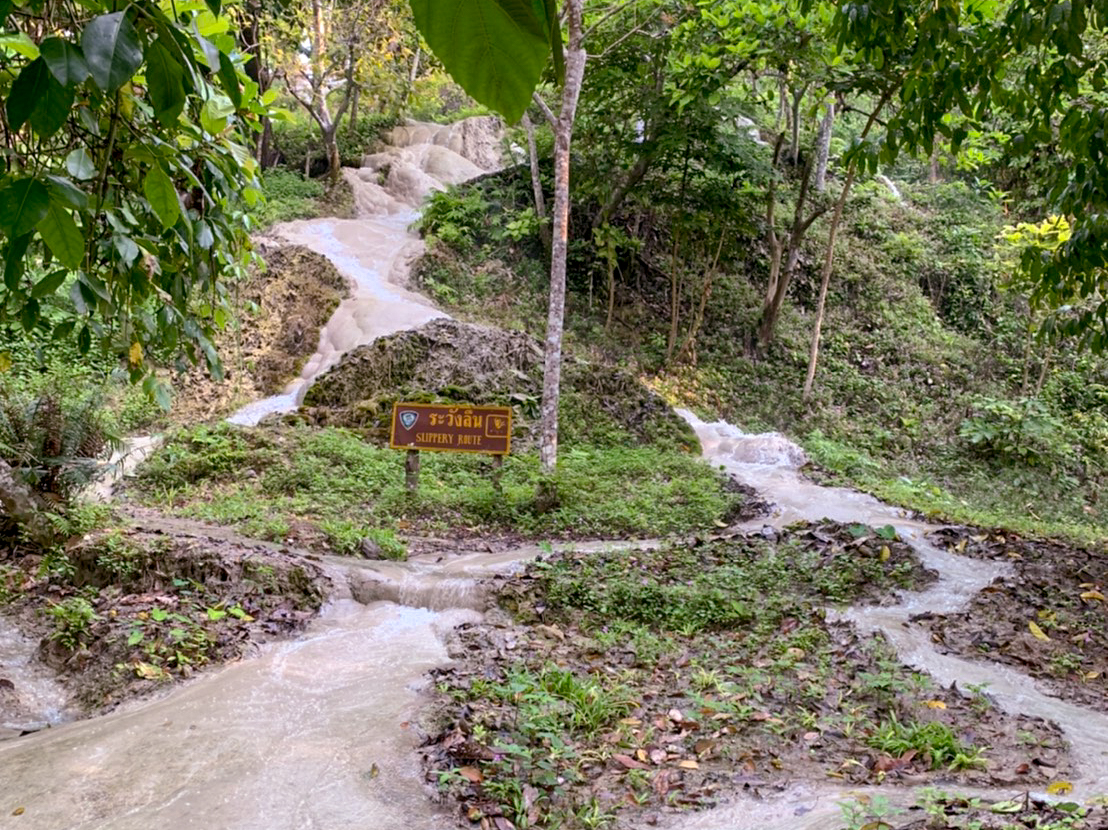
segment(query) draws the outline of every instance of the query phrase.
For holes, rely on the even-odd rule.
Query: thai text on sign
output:
[[[390,448],[414,450],[469,452],[497,455],[510,454],[512,408],[499,406],[440,405],[399,402],[394,404],[390,441]]]

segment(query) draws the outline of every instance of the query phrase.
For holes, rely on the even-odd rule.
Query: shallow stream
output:
[[[0,826],[34,830],[146,830],[150,827],[252,830],[449,830],[456,821],[433,803],[417,762],[415,720],[428,670],[448,662],[444,640],[455,626],[479,620],[487,601],[479,581],[540,553],[533,547],[504,552],[417,559],[407,563],[325,562],[336,590],[322,614],[299,639],[264,646],[255,656],[205,675],[153,701],[137,702],[106,716],[66,724],[65,697],[31,658],[35,646],[0,623],[0,665],[25,692],[26,718],[60,725],[0,744]],[[924,592],[905,595],[896,606],[848,609],[840,615],[865,631],[882,631],[906,663],[928,673],[943,685],[985,684],[1001,708],[1056,720],[1066,732],[1081,771],[1074,795],[1084,799],[1108,793],[1108,717],[1045,695],[1026,677],[1007,668],[937,654],[924,628],[906,625],[913,613],[955,611],[1004,571],[1003,566],[948,554],[924,541],[929,527],[867,495],[815,484],[799,475],[804,452],[780,435],[747,435],[726,423],[706,423],[682,411],[701,439],[705,456],[776,505],[773,516],[749,528],[820,519],[894,526],[941,578]],[[367,157],[367,166],[349,176],[364,218],[295,222],[277,228],[278,235],[324,254],[350,279],[353,291],[321,334],[320,348],[286,392],[237,412],[233,420],[243,424],[296,407],[310,383],[349,350],[381,335],[418,326],[442,313],[405,286],[407,265],[419,244],[408,228],[418,192],[470,169],[458,161],[450,174],[450,153],[466,150],[464,133],[419,126],[398,136],[396,153]],[[876,792],[803,783],[762,799],[740,798],[718,809],[670,818],[667,827],[683,830],[836,830],[843,826],[839,802]],[[879,792],[906,805],[916,797],[911,789],[884,787]]]

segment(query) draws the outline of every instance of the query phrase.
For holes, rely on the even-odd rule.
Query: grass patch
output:
[[[725,491],[725,481],[719,473],[692,456],[647,447],[576,447],[562,451],[557,479],[558,505],[542,512],[534,502],[541,471],[536,452],[506,457],[499,491],[492,481],[489,458],[432,452],[423,454],[419,495],[413,496],[404,490],[403,454],[371,445],[353,432],[333,428],[287,427],[255,431],[220,425],[195,427],[176,434],[140,469],[138,487],[144,500],[177,513],[236,527],[261,538],[284,539],[293,524],[306,521],[316,527],[335,551],[351,553],[371,531],[505,531],[531,536],[600,537],[661,535],[720,525],[742,506],[742,495]],[[384,551],[395,545],[395,539],[379,534],[375,541]]]

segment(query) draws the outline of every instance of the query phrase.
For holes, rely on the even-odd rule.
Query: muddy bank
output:
[[[9,588],[1,607],[7,629],[20,632],[21,646],[0,654],[0,723],[41,725],[107,711],[124,701],[156,692],[168,684],[254,652],[258,643],[299,632],[320,607],[325,583],[319,567],[300,556],[248,541],[117,529],[99,532],[71,545],[64,556],[0,554],[0,569]],[[63,703],[46,709],[35,691],[45,678],[59,685]]]
[[[1040,787],[1074,772],[1060,730],[1039,718],[1005,715],[981,692],[937,685],[901,664],[884,639],[827,618],[827,605],[889,603],[899,590],[921,588],[935,577],[890,529],[826,524],[789,531],[637,552],[557,555],[495,582],[498,610],[481,624],[462,628],[451,648],[458,664],[437,674],[437,733],[425,751],[427,775],[464,818],[488,827],[545,827],[607,815],[622,827],[641,827],[675,811],[705,808],[740,794],[756,795],[795,780],[835,780],[852,785],[897,784]]]
[[[928,628],[940,650],[960,656],[1012,666],[1034,678],[1055,696],[1103,711],[1108,705],[1108,554],[1104,548],[1080,549],[1049,541],[1026,540],[1017,535],[963,528],[947,529],[934,534],[935,542],[962,555],[1007,563],[1012,571],[978,593],[963,612],[939,616],[919,615],[914,621]]]
[[[224,416],[243,403],[276,393],[297,376],[317,347],[321,331],[341,301],[351,291],[347,281],[327,258],[302,246],[263,239],[256,243],[265,267],[253,268],[239,289],[235,304],[241,311],[240,320],[230,322],[218,338],[217,347],[224,360],[225,378],[222,382],[213,381],[201,367],[195,367],[174,383],[175,397],[171,420],[177,424],[194,423]]]

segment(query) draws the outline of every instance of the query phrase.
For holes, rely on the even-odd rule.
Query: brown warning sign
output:
[[[498,455],[510,454],[512,411],[510,407],[489,406],[444,405],[399,402],[394,404],[390,442],[390,448],[411,450],[469,452]]]

